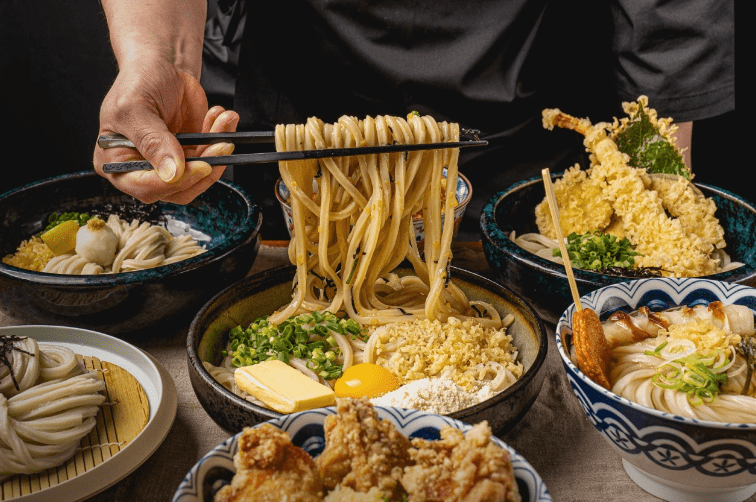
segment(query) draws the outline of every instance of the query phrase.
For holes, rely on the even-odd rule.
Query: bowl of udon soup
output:
[[[240,432],[243,427],[286,415],[288,408],[276,411],[237,384],[239,368],[260,366],[258,361],[270,358],[284,360],[304,374],[330,398],[312,402],[312,406],[328,406],[332,397],[369,397],[375,405],[411,408],[440,414],[474,424],[486,419],[494,431],[501,433],[513,427],[526,413],[536,398],[545,377],[543,369],[547,348],[545,327],[535,311],[519,296],[503,286],[471,272],[451,267],[450,272],[454,283],[480,311],[493,308],[497,327],[483,327],[472,321],[407,321],[375,326],[364,326],[320,313],[305,313],[288,323],[280,323],[272,332],[264,320],[291,302],[296,267],[284,266],[247,277],[215,296],[196,315],[186,336],[190,380],[200,403],[215,422],[230,433]],[[288,345],[278,341],[288,329],[297,332],[302,325],[310,333]],[[411,269],[399,268],[391,281],[411,276]],[[251,352],[260,351],[262,346],[266,353],[254,361],[244,360]],[[285,346],[286,356],[266,346],[269,340],[273,346]],[[398,344],[402,345],[413,365],[397,351]],[[310,355],[301,343],[314,345]],[[324,325],[329,326],[328,330],[315,334]],[[340,330],[334,323],[345,325],[346,331]],[[321,358],[315,355],[319,345]],[[331,356],[333,364],[326,362]]]
[[[572,301],[570,288],[561,258],[554,255],[553,249],[559,248],[556,241],[541,234],[536,215],[536,207],[544,203],[545,193],[542,177],[534,177],[514,184],[493,196],[484,207],[481,216],[482,244],[487,261],[497,280],[527,299],[547,323],[556,324],[562,312]],[[716,210],[713,214],[722,230],[717,230],[717,246],[705,248],[706,256],[700,253],[689,261],[704,264],[707,268],[705,272],[685,271],[680,265],[684,260],[672,263],[668,256],[685,256],[694,245],[681,249],[670,247],[668,235],[650,219],[645,230],[660,237],[659,249],[671,249],[670,254],[653,259],[663,266],[639,268],[640,257],[632,256],[635,268],[622,261],[626,268],[612,267],[603,270],[582,268],[575,258],[571,258],[576,284],[581,295],[604,286],[652,275],[672,276],[694,274],[712,279],[754,286],[756,282],[756,206],[744,198],[720,188],[700,183],[693,183],[703,196],[714,203]],[[703,228],[702,218],[697,216],[689,222],[695,228]],[[560,207],[562,220],[573,208]],[[564,173],[552,173],[552,184],[561,178]],[[548,206],[541,206],[541,210],[548,214]],[[618,246],[622,239],[617,237],[616,242]],[[706,216],[714,227],[714,220]],[[569,234],[563,235],[569,242]]]
[[[463,216],[468,205],[472,198],[472,186],[470,182],[462,173],[458,173],[457,187],[455,193],[456,204],[454,208],[454,216],[453,239],[456,239]],[[293,220],[292,208],[289,202],[290,192],[280,177],[275,184],[275,195],[280,205],[289,235],[291,234],[294,225]],[[413,215],[412,222],[415,237],[418,247],[422,248],[425,240],[425,226],[421,211],[419,210]],[[444,170],[444,189],[446,170]],[[445,216],[443,214],[441,221],[444,221]],[[442,191],[442,195],[446,192]]]
[[[50,324],[80,327],[116,334],[136,331],[170,319],[187,309],[197,308],[214,294],[248,274],[259,249],[260,208],[246,192],[234,184],[220,180],[189,204],[181,205],[163,202],[145,204],[113,187],[111,183],[90,170],[47,179],[0,194],[0,309],[19,323]]]
[[[572,319],[578,307],[574,304],[565,310],[556,327],[556,344],[570,384],[586,415],[609,445],[620,455],[627,474],[643,489],[664,500],[687,501],[744,501],[756,492],[756,340],[754,336],[754,315],[756,311],[756,289],[748,286],[698,278],[649,278],[605,286],[581,298],[582,316],[591,316],[590,308],[599,318],[592,323]]]

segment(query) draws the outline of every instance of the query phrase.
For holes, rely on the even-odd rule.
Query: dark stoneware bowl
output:
[[[231,286],[211,299],[198,313],[190,327],[187,339],[188,365],[190,380],[200,403],[217,424],[232,434],[257,423],[282,416],[278,412],[253,404],[232,393],[215,380],[203,366],[203,360],[218,365],[221,360],[221,350],[226,347],[229,329],[239,324],[246,325],[257,317],[269,314],[291,300],[291,285],[296,267],[288,266],[274,269],[249,277]],[[519,357],[525,368],[524,374],[515,384],[492,398],[477,405],[451,414],[448,416],[472,424],[486,419],[494,432],[503,433],[515,425],[529,409],[540,391],[546,373],[542,369],[548,346],[544,325],[533,309],[520,297],[508,289],[480,276],[452,266],[453,281],[472,299],[487,301],[496,307],[502,315],[513,314],[516,321],[507,329],[519,351]]]
[[[262,219],[259,206],[241,188],[220,180],[187,206],[161,202],[149,206],[118,190],[92,170],[48,179],[0,194],[0,257],[14,252],[19,244],[44,228],[49,214],[71,211],[87,212],[106,204],[132,206],[151,212],[151,216],[161,216],[204,234],[201,244],[209,251],[195,257],[176,263],[147,270],[113,274],[79,276],[34,272],[0,263],[0,310],[27,323],[72,326],[114,334],[131,332],[174,318],[176,314],[198,307],[220,290],[245,276],[254,262],[260,245],[258,234]]]
[[[491,198],[484,207],[481,216],[482,243],[485,255],[497,281],[509,287],[527,299],[545,321],[555,325],[562,313],[573,301],[563,265],[549,261],[519,247],[508,236],[514,230],[517,235],[538,231],[535,222],[535,208],[545,197],[542,178],[538,176],[515,184]],[[706,197],[714,198],[717,208],[716,216],[725,230],[726,250],[733,260],[745,263],[744,267],[706,277],[716,280],[756,286],[756,207],[739,196],[718,188],[702,184],[696,184]],[[580,295],[605,286],[633,279],[590,272],[576,269],[574,273]],[[552,174],[552,180],[561,177],[561,173]]]

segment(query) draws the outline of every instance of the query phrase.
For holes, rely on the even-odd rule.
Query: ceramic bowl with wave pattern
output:
[[[239,432],[201,458],[185,477],[175,493],[173,502],[211,502],[213,494],[233,477],[234,470],[233,457],[237,451]],[[267,422],[287,432],[292,439],[293,444],[302,448],[314,457],[321,453],[325,445],[323,425],[326,416],[337,413],[335,407],[330,407],[306,411],[283,416]],[[440,429],[447,425],[461,430],[465,432],[471,428],[469,424],[444,416],[431,414],[415,410],[376,406],[379,417],[392,422],[401,433],[410,438],[418,437],[430,440],[440,439]],[[509,453],[518,487],[523,502],[551,502],[552,499],[545,484],[532,466],[511,447],[493,435],[492,442]]]
[[[570,356],[572,348],[572,317],[576,309],[574,303],[564,313],[556,326],[556,344],[570,384],[584,411],[599,433],[620,455],[627,474],[643,489],[663,500],[693,502],[732,502],[748,500],[756,491],[756,424],[739,424],[697,420],[659,411],[637,404],[619,396],[595,383],[577,368]],[[713,301],[746,306],[756,314],[756,289],[742,285],[704,279],[668,279],[643,279],[604,287],[580,298],[583,308],[592,308],[604,322],[611,313],[621,310],[628,313],[644,306],[656,311],[682,306],[706,305]]]

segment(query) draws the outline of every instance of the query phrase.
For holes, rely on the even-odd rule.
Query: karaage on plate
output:
[[[415,464],[405,468],[400,482],[408,494],[407,501],[412,502],[517,502],[521,500],[508,453],[491,441],[491,429],[486,422],[481,422],[468,431],[466,435],[460,430],[450,427],[441,428],[441,439],[434,441],[417,438],[412,440],[413,449],[409,452]]]
[[[236,473],[231,483],[221,488],[215,495],[214,502],[240,502],[244,501],[265,502],[318,502],[323,500],[323,487],[319,472],[312,458],[302,449],[292,444],[287,433],[269,424],[264,424],[257,428],[245,428],[238,440],[239,449],[234,458]]]
[[[326,447],[315,461],[319,469],[326,489],[333,490],[338,485],[342,488],[350,488],[359,492],[367,492],[373,487],[377,487],[384,496],[394,497],[402,493],[399,483],[404,467],[412,463],[409,451],[411,444],[408,438],[398,432],[390,421],[381,419],[367,398],[357,399],[337,399],[337,414],[329,416],[325,419],[324,428]]]

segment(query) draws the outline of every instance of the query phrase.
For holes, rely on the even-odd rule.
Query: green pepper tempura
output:
[[[342,353],[336,338],[340,335],[350,339],[359,339],[366,342],[367,336],[365,330],[354,320],[341,318],[330,312],[321,313],[316,311],[309,314],[301,314],[290,318],[277,326],[270,324],[267,317],[259,317],[244,330],[240,324],[229,331],[230,351],[222,351],[224,357],[231,355],[231,366],[236,367],[250,366],[268,360],[277,359],[287,363],[291,357],[303,359],[308,368],[325,380],[338,379],[342,374],[342,365],[339,361]]]

